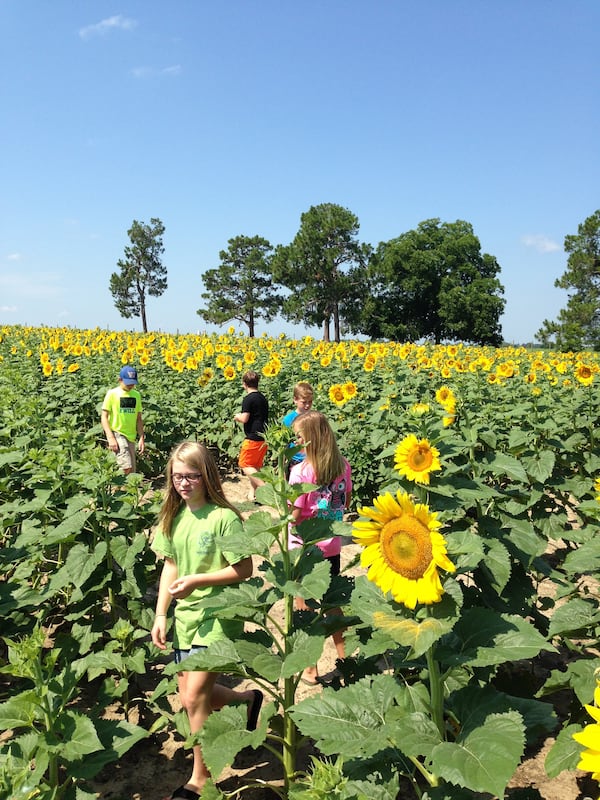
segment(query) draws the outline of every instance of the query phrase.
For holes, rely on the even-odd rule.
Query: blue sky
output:
[[[507,342],[530,342],[546,317],[553,320],[568,298],[553,282],[567,269],[563,238],[600,207],[600,48],[600,2],[596,0],[293,0],[112,0],[0,0],[2,135],[0,194],[0,324],[57,325],[140,330],[139,319],[124,320],[116,310],[107,284],[126,248],[130,223],[159,217],[165,225],[164,246],[169,288],[161,298],[148,300],[148,327],[173,332],[214,331],[195,312],[203,305],[201,273],[219,265],[219,253],[235,235],[264,236],[274,245],[291,242],[308,207],[329,201],[349,208],[360,220],[360,239],[375,246],[416,227],[427,218],[470,221],[484,251],[498,258],[507,304],[501,323]],[[299,327],[259,321],[257,333],[303,335]]]

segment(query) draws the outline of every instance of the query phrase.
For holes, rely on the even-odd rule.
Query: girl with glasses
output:
[[[203,610],[204,600],[218,593],[222,587],[240,582],[252,576],[252,558],[224,550],[221,543],[224,536],[242,532],[242,523],[239,513],[225,497],[215,460],[204,445],[194,442],[183,442],[174,449],[168,461],[163,502],[158,518],[158,525],[152,548],[164,561],[160,579],[155,618],[151,633],[153,643],[161,650],[166,649],[167,614],[171,603],[175,601],[173,634],[174,656],[176,664],[207,647],[211,643],[225,638],[234,639],[241,633],[241,624],[234,620],[218,620]],[[235,691],[217,683],[218,673],[198,670],[178,672],[178,691],[182,705],[188,716],[191,734],[198,732],[211,712],[226,705],[244,703],[248,705],[248,730],[255,730],[263,697],[259,690]],[[200,745],[193,747],[193,769],[189,780],[171,794],[172,800],[198,800],[209,773],[203,760]]]

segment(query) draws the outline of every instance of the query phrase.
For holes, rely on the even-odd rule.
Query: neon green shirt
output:
[[[237,563],[245,557],[221,549],[220,542],[223,536],[239,533],[243,528],[240,518],[230,509],[208,504],[192,513],[185,505],[175,518],[170,540],[159,529],[152,543],[152,550],[175,561],[179,576],[213,572]],[[236,621],[210,618],[211,609],[204,611],[203,600],[218,593],[223,586],[197,588],[188,597],[175,601],[174,647],[188,650],[191,646],[202,645],[225,638],[233,639],[240,635],[243,625]]]
[[[142,411],[141,394],[136,390],[125,391],[121,386],[117,386],[106,393],[101,409],[108,412],[108,420],[111,430],[121,433],[130,441],[135,442],[137,434],[137,416]]]

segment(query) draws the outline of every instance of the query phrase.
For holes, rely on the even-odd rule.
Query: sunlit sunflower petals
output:
[[[581,758],[576,768],[589,772],[592,772],[594,777],[600,772],[600,750],[586,749],[581,754]]]
[[[381,557],[381,553],[378,541],[377,543],[367,544],[361,555],[361,565],[366,568],[369,567],[377,561],[380,561],[383,566],[385,563]]]
[[[588,724],[582,731],[572,734],[572,738],[587,749],[581,751],[579,763],[576,768],[592,773],[592,777],[597,780],[600,776],[600,723],[600,709],[595,705],[590,705],[586,704],[584,707],[588,713],[595,721],[595,723]],[[594,699],[597,699],[598,690],[599,688],[598,683],[594,695]]]
[[[586,752],[595,751],[600,752],[600,725],[594,724],[590,724],[585,727],[583,731],[573,734],[573,738],[580,744],[584,746],[587,750],[582,753],[582,757]],[[600,760],[593,767],[593,769],[600,769]]]
[[[428,506],[421,504],[417,504],[414,509],[414,516],[418,519],[432,531],[437,531],[442,527],[442,523],[438,518],[437,512],[430,512]]]
[[[381,518],[386,521],[398,515],[402,511],[401,499],[399,503],[390,492],[387,493],[374,499],[374,508],[371,512],[371,516],[374,518]],[[399,492],[398,496],[399,500],[401,496]]]
[[[393,596],[396,601],[403,604],[411,610],[415,608],[419,599],[417,589],[417,582],[404,579],[396,582],[394,587]]]
[[[364,524],[382,523],[385,522],[387,515],[373,507],[360,507],[357,509],[359,516],[364,519],[359,519],[358,522]]]
[[[584,707],[590,715],[596,722],[596,723],[600,723],[600,707],[595,706],[586,704]],[[600,739],[598,743],[600,750]]]
[[[353,523],[352,531],[355,542],[363,546],[378,542],[380,537],[380,528],[369,522],[357,521]]]
[[[448,572],[456,572],[456,567],[447,555],[445,540],[441,534],[432,533],[432,541],[435,563],[436,566]]]
[[[439,532],[441,524],[436,513],[430,511],[428,505],[421,503],[415,504],[408,493],[399,491],[394,498],[389,492],[374,499],[373,508],[361,508],[358,513],[371,520],[362,519],[352,525],[355,541],[364,547],[361,557],[361,564],[368,570],[367,577],[385,593],[390,592],[395,600],[413,610],[418,603],[428,604],[440,601],[444,591],[437,569],[444,569],[449,572],[455,571],[455,566],[447,556],[445,539]]]
[[[442,470],[439,458],[440,452],[429,443],[427,439],[418,440],[414,434],[409,434],[397,447],[395,453],[395,469],[408,479],[427,486],[430,482],[430,476],[431,472]]]
[[[395,581],[394,580],[394,574],[381,563],[375,563],[371,568],[368,575],[369,579],[378,586],[382,591],[385,594],[393,590]]]

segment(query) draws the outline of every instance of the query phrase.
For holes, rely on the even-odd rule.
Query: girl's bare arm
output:
[[[253,568],[252,559],[248,557],[233,565],[230,565],[214,572],[193,574],[178,577],[169,585],[168,590],[171,598],[182,599],[188,596],[194,589],[212,586],[223,586],[238,583],[252,576]]]
[[[151,637],[154,644],[161,649],[165,649],[166,645],[166,622],[167,614],[172,598],[169,592],[169,587],[177,577],[177,566],[174,560],[165,557],[160,579],[158,596],[156,604],[156,609],[155,620],[151,632]]]

